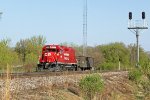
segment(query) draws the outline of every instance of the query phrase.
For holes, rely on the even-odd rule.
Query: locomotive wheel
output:
[[[73,71],[77,70],[76,69],[73,65],[72,70]]]
[[[78,69],[77,65],[76,67],[75,65],[75,71],[79,70]]]
[[[56,71],[62,71],[62,66],[58,65],[56,65],[55,70]]]
[[[54,65],[49,65],[48,68],[48,70],[52,72],[55,71],[55,65],[53,64]]]
[[[52,72],[55,70],[54,68],[50,66],[49,68],[48,66],[48,70]]]
[[[43,66],[38,66],[37,69],[37,71],[43,71]]]

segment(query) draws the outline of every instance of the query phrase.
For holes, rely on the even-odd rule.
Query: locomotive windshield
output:
[[[55,49],[46,49],[45,52],[57,52],[59,50]]]
[[[58,52],[59,50],[54,46],[46,46],[43,51],[46,52]]]

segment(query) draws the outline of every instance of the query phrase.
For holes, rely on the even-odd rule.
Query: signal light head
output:
[[[132,17],[132,12],[129,12],[129,18],[131,21]]]
[[[145,19],[145,12],[142,12],[142,19]]]
[[[0,12],[0,17],[3,13],[4,12]]]

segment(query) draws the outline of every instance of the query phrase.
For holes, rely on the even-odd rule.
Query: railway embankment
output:
[[[60,100],[64,99],[65,100],[70,100],[71,98],[75,98],[71,100],[82,100],[80,90],[78,86],[78,82],[79,82],[81,78],[82,78],[89,74],[75,74],[71,75],[66,75],[52,76],[48,76],[48,75],[40,77],[41,76],[33,77],[27,77],[8,79],[2,78],[4,79],[0,79],[0,96],[1,98],[0,99],[5,98],[5,97],[7,91],[10,95],[10,98],[14,100],[16,99],[23,100],[44,100]],[[112,100],[113,98],[116,100],[126,99],[130,100],[135,99],[134,96],[134,88],[128,79],[128,72],[126,71],[122,71],[118,72],[113,72],[97,73],[101,75],[103,79],[105,84],[105,88],[101,94],[96,98],[110,99]]]

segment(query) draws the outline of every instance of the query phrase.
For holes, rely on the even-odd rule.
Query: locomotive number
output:
[[[64,57],[64,60],[69,60],[69,57]]]
[[[45,53],[45,56],[47,56],[47,53]]]
[[[69,56],[69,53],[64,53],[64,56]]]

